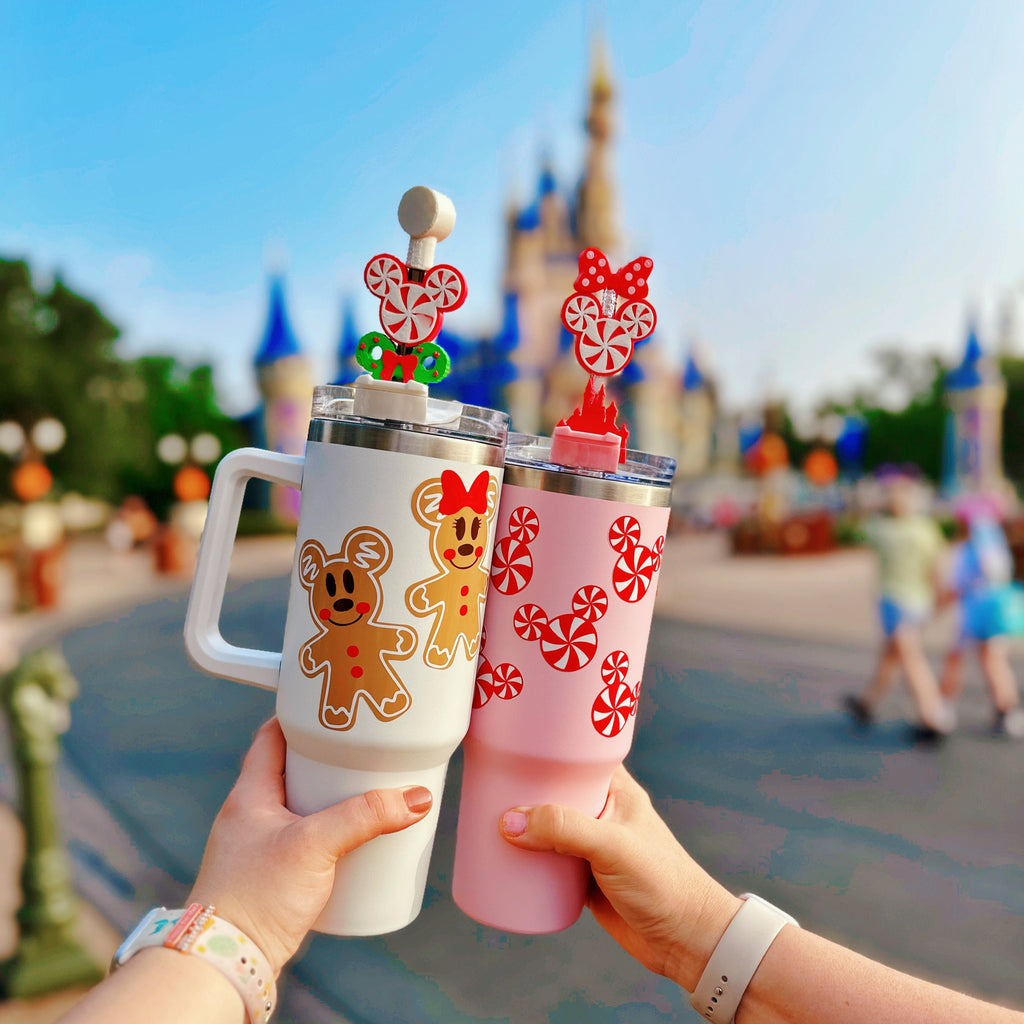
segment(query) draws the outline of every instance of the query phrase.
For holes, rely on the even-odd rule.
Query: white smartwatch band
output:
[[[795,919],[756,895],[748,893],[740,896],[744,902],[730,923],[711,956],[691,997],[691,1006],[707,1020],[732,1024],[739,1004],[754,974],[778,933],[787,923],[797,925]]]
[[[276,985],[268,961],[252,940],[228,922],[215,916],[213,906],[194,903],[187,908],[170,910],[163,907],[153,908],[124,940],[111,961],[111,971],[118,969],[142,948],[161,946],[200,957],[222,972],[243,998],[250,1024],[265,1024],[273,1011],[276,1000]]]

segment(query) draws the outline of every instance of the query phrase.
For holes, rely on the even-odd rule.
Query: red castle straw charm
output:
[[[561,322],[575,337],[574,353],[578,362],[590,375],[581,405],[555,428],[552,449],[552,460],[563,465],[613,473],[625,458],[628,427],[615,425],[618,410],[614,402],[606,399],[605,385],[597,385],[595,377],[609,377],[622,371],[632,358],[635,343],[649,337],[656,325],[656,310],[647,300],[649,277],[654,263],[649,257],[636,258],[613,273],[606,257],[599,249],[592,247],[580,252],[574,290],[562,306]]]

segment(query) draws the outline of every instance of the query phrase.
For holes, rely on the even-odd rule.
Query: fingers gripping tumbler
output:
[[[560,802],[596,816],[604,806],[612,773],[630,747],[668,518],[674,460],[632,452],[613,474],[568,468],[551,462],[551,439],[512,436],[507,453],[481,654],[471,724],[464,743],[465,762],[453,878],[453,899],[473,919],[506,931],[541,933],[565,929],[577,919],[585,903],[590,868],[584,861],[556,854],[519,851],[505,842],[498,833],[499,815],[513,806]]]
[[[468,727],[507,426],[504,413],[428,399],[426,424],[380,421],[357,414],[358,388],[320,387],[315,389],[309,437],[304,458],[245,448],[226,457],[217,470],[186,621],[186,647],[195,664],[214,675],[277,690],[277,713],[288,743],[285,779],[288,808],[305,815],[372,788],[422,784],[434,794],[430,816],[401,833],[381,837],[340,860],[333,894],[315,928],[340,935],[380,934],[405,926],[419,913],[448,760]],[[245,481],[252,476],[301,488],[302,500],[282,653],[238,649],[223,641],[217,625]]]

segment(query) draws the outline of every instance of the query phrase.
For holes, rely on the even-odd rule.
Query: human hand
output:
[[[506,840],[522,850],[551,851],[583,858],[590,863],[593,880],[587,903],[598,922],[623,948],[651,970],[669,977],[691,992],[718,941],[741,902],[716,882],[689,856],[654,809],[644,789],[620,765],[612,778],[609,796],[601,816],[596,819],[574,809],[553,805],[512,809],[501,817],[500,830]]]
[[[400,831],[424,817],[432,805],[432,796],[425,787],[374,790],[302,818],[285,808],[284,773],[286,742],[276,717],[261,726],[244,761],[239,777],[214,821],[190,901],[214,905],[216,913],[248,935],[266,955],[276,976],[287,961],[292,957],[329,898],[335,878],[335,863],[340,857],[379,835]]]

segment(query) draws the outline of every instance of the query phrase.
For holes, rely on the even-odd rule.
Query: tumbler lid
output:
[[[428,435],[463,439],[503,447],[508,436],[509,416],[501,411],[433,398],[426,399],[426,422],[411,422],[399,418],[370,416],[356,412],[357,389],[351,386],[322,385],[314,388],[312,406],[312,420],[339,421],[349,424],[373,426]]]
[[[675,474],[676,460],[667,456],[660,456],[628,448],[625,458],[614,472],[564,466],[551,460],[552,441],[550,437],[513,433],[508,438],[505,459],[505,483],[596,498],[660,507],[669,506],[671,497],[671,485]]]

